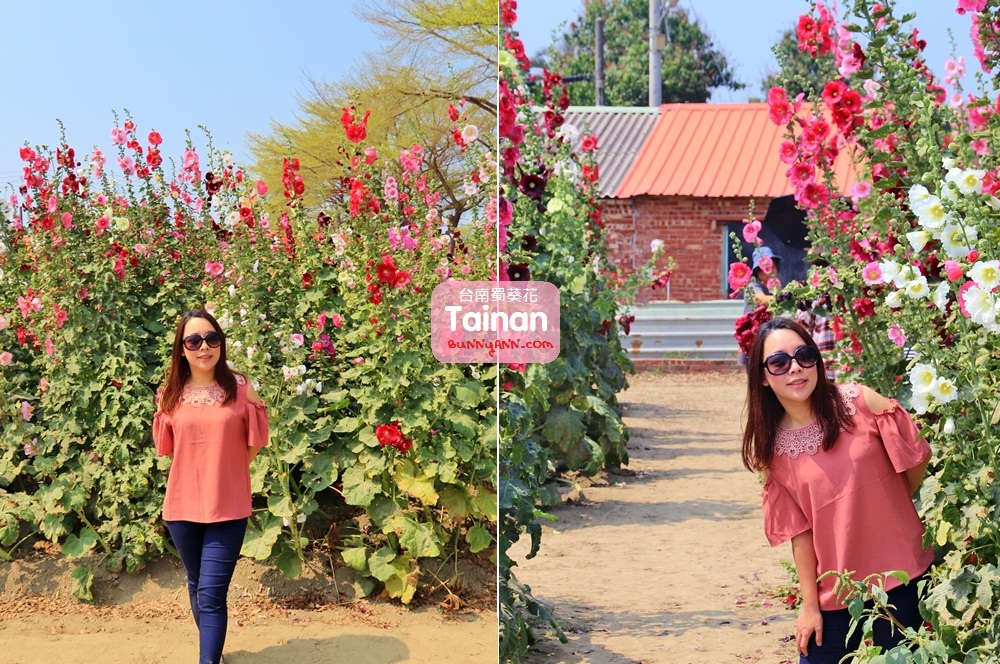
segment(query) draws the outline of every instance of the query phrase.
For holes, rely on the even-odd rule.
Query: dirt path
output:
[[[479,564],[465,567],[452,585],[481,610],[472,610],[452,603],[446,610],[429,601],[424,607],[407,609],[394,602],[350,598],[347,587],[334,589],[328,575],[310,570],[299,579],[288,581],[271,567],[242,558],[229,591],[230,618],[224,655],[226,664],[328,664],[335,661],[362,664],[428,663],[495,664],[497,647],[494,582],[495,572]],[[81,603],[71,597],[70,565],[58,556],[42,552],[0,565],[0,664],[75,664],[82,661],[103,664],[190,664],[198,659],[197,632],[190,614],[182,567],[175,559],[158,559],[140,574],[116,576],[100,569],[94,584],[95,606]]]
[[[630,433],[630,466],[622,474],[608,473],[605,484],[581,487],[582,500],[555,508],[559,521],[544,526],[540,554],[532,560],[522,560],[527,548],[522,541],[515,547],[518,579],[528,584],[536,596],[554,605],[570,640],[565,646],[549,635],[535,646],[525,661],[532,664],[545,662],[601,664],[693,664],[727,662],[775,663],[797,661],[789,638],[794,630],[794,612],[785,609],[771,591],[790,581],[780,562],[791,555],[787,547],[771,548],[764,539],[760,509],[760,485],[755,476],[742,468],[739,451],[745,387],[741,373],[721,375],[635,376],[621,399]]]

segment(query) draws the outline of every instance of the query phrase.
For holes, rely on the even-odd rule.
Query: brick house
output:
[[[760,237],[782,258],[782,280],[805,276],[803,216],[791,200],[785,165],[777,156],[784,130],[769,121],[767,103],[741,104],[665,104],[657,108],[575,107],[567,110],[566,121],[587,132],[597,133],[602,207],[612,261],[626,272],[648,259],[652,240],[661,239],[677,264],[667,289],[644,288],[638,295],[639,304],[663,300],[694,302],[724,299],[729,295],[725,276],[734,257],[729,233],[738,234],[753,202],[754,216],[765,224]],[[848,191],[853,178],[850,161],[842,151],[836,170],[839,191]]]

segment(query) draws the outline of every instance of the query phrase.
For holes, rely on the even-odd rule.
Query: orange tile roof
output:
[[[659,119],[618,189],[615,197],[626,198],[645,195],[656,196],[735,197],[747,196],[774,197],[792,193],[786,174],[788,166],[780,161],[777,150],[784,139],[784,127],[777,126],[768,119],[768,105],[764,103],[729,104],[685,104],[661,104]],[[854,170],[846,151],[842,150],[835,165],[836,179],[839,191],[846,193],[854,181]]]

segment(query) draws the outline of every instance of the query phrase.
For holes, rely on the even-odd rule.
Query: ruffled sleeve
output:
[[[908,412],[898,404],[895,400],[891,400],[891,407],[873,416],[879,433],[894,469],[898,473],[902,473],[927,461],[931,455],[931,449],[929,443],[924,439],[918,437],[919,431]]]
[[[265,405],[262,401],[256,404],[249,401],[249,398],[247,404],[248,440],[247,446],[261,448],[268,446],[269,436],[269,421]]]
[[[811,525],[800,507],[793,498],[783,486],[769,478],[764,486],[763,495],[763,516],[765,535],[771,546],[776,546],[798,535],[811,529]]]
[[[173,426],[169,415],[161,411],[157,411],[154,415],[153,426],[153,439],[157,455],[161,456],[166,455],[170,455],[173,453],[174,445]]]

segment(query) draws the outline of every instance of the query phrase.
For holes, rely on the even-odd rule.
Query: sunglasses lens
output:
[[[766,360],[766,365],[769,372],[775,376],[784,374],[790,369],[792,357],[786,353],[780,352],[769,356]]]
[[[803,368],[811,368],[818,362],[819,356],[818,351],[814,348],[810,346],[804,346],[796,350],[795,357],[796,362]]]
[[[211,332],[204,336],[205,341],[210,348],[216,348],[220,346],[222,341],[222,338],[220,334],[216,332]]]

